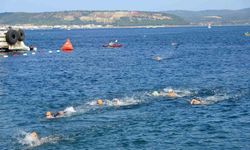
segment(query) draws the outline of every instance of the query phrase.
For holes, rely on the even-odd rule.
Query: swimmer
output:
[[[158,92],[159,91],[154,91],[152,94],[152,96],[157,96],[155,97],[160,96],[166,96],[166,93],[162,91]]]
[[[65,113],[64,111],[60,111],[55,114],[53,114],[53,113],[48,111],[48,112],[45,113],[46,118],[49,119],[57,118],[62,117],[66,114]]]
[[[45,113],[45,115],[47,119],[51,119],[54,118],[54,115],[50,112],[49,111]]]
[[[120,104],[120,100],[116,98],[112,100],[112,104],[115,106],[119,106]]]
[[[191,105],[201,105],[202,104],[202,100],[195,98],[193,98],[190,102]]]
[[[56,117],[60,117],[64,116],[65,112],[64,111],[60,111],[58,112],[53,116],[55,117],[58,118]]]
[[[40,140],[37,133],[34,131],[31,133],[26,134],[25,139],[24,137],[24,141],[26,144],[33,145],[39,145],[40,144]]]
[[[30,135],[30,137],[34,140],[39,140],[38,135],[34,130]]]
[[[101,106],[103,105],[103,100],[102,99],[98,99],[97,102],[98,105]]]
[[[112,104],[112,101],[108,100],[106,100],[106,104],[109,106],[113,105]]]
[[[169,89],[167,93],[167,96],[170,97],[176,97],[177,96],[175,92],[171,89]]]

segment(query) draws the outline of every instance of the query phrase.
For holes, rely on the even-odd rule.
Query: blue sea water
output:
[[[214,27],[210,29],[203,27],[143,29],[108,29],[64,30],[42,30],[26,31],[26,44],[31,45],[36,45],[38,50],[34,56],[30,51],[26,57],[22,54],[9,54],[8,59],[1,56],[0,61],[0,149],[114,149],[250,149],[250,64],[250,38],[242,35],[250,30],[250,26],[244,27]],[[68,116],[51,120],[44,119],[44,113],[48,111],[57,112],[71,106],[78,112]],[[118,107],[108,106],[104,107],[92,106],[98,98],[107,99],[120,98],[126,105]],[[155,97],[150,94],[154,91],[163,91],[170,88],[183,94],[175,99],[164,96]],[[43,141],[37,145],[25,143],[25,135],[35,130]],[[73,51],[68,53],[57,51],[68,36],[74,47]],[[117,40],[124,45],[121,49],[106,49],[101,46],[111,40]],[[208,103],[196,106],[190,105],[189,101],[196,97],[206,100]],[[152,58],[159,55],[163,60],[157,62]]]

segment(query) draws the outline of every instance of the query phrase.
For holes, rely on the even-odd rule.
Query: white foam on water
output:
[[[90,101],[86,103],[87,105],[94,106],[98,105],[97,102],[97,100],[93,100],[95,101]]]
[[[231,98],[227,95],[215,95],[213,96],[209,96],[204,98],[200,98],[202,99],[202,103],[205,104],[212,104],[225,100]]]
[[[27,53],[24,53],[23,56],[27,56]]]
[[[188,89],[175,89],[168,87],[169,88],[164,88],[163,91],[167,93],[167,92],[171,90],[175,92],[176,93],[176,97],[181,97],[190,96],[194,93],[190,92],[192,91]]]
[[[191,96],[193,94],[190,90],[186,89],[177,89],[169,88],[165,88],[162,90],[158,91],[154,91],[151,93],[147,95],[157,97],[163,96],[167,96],[167,95],[169,91],[173,91],[176,95],[176,97],[180,97]]]
[[[74,107],[71,106],[67,107],[63,110],[64,114],[60,116],[54,118],[69,117],[76,114],[81,114],[86,113],[92,110],[95,110],[100,108],[98,104],[97,103],[97,99],[85,103],[85,104]],[[109,100],[105,99],[104,98],[102,107],[118,107],[123,106],[136,105],[142,102],[142,100],[132,97],[125,97],[123,98],[114,98],[113,100]]]
[[[142,102],[142,100],[134,98],[135,97],[127,97],[120,99],[114,99],[112,100],[113,106],[125,106],[136,105]],[[116,103],[114,103],[115,100],[118,102]]]
[[[9,56],[7,55],[2,56],[5,58],[6,58]]]
[[[64,114],[62,117],[70,116],[77,112],[73,106],[69,106],[71,107],[67,107],[63,110]]]
[[[77,111],[74,113],[81,114],[86,113],[91,110],[94,110],[95,108],[95,107],[93,104],[92,106],[87,104],[83,104],[85,105],[82,105],[75,107],[75,111]]]
[[[103,106],[111,107],[114,106],[124,106],[135,105],[142,102],[141,100],[133,97],[125,97],[123,98],[115,98],[111,100],[104,99],[103,102]],[[97,101],[98,100],[94,100],[94,101],[87,102],[88,105],[93,106],[98,106]]]
[[[33,52],[32,51],[32,55],[35,55],[37,53]]]
[[[151,96],[158,97],[163,96],[167,96],[167,93],[162,91],[154,91],[150,94],[148,95]]]
[[[61,51],[59,50],[55,51],[58,53]]]
[[[54,52],[50,50],[49,53],[53,53]]]
[[[50,136],[39,138],[39,134],[37,138],[32,137],[31,134],[32,133],[28,133],[24,131],[21,131],[21,132],[18,138],[18,142],[23,145],[30,147],[30,148],[35,147],[42,145],[46,143],[55,143],[59,141],[60,139],[59,137],[55,136]]]

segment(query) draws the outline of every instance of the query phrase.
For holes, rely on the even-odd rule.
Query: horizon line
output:
[[[111,11],[109,12],[118,11],[129,11],[127,12],[131,11],[144,12],[159,12],[176,11],[190,11],[194,12],[207,11],[224,11],[222,10],[227,11],[227,10],[231,11],[235,11],[247,9],[250,9],[250,7],[245,7],[247,8],[235,9],[211,9],[195,10],[180,9],[166,10],[124,10],[120,9],[116,10],[86,10],[88,9],[84,10],[78,10],[80,9],[72,10],[63,10],[47,11],[25,11],[27,12],[23,11],[7,11],[1,12],[0,10],[0,13],[44,13],[59,12],[63,12],[80,11]]]

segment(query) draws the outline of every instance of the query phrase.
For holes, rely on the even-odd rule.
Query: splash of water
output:
[[[117,106],[123,106],[136,105],[142,102],[143,101],[139,99],[134,97],[125,97],[123,98],[115,98],[111,100],[106,99],[104,100],[103,101],[103,105],[108,107]],[[86,104],[88,104],[92,106],[98,106],[97,102],[96,101],[96,100],[92,101],[91,101]]]
[[[210,96],[203,98],[203,102],[202,100],[203,104],[212,104],[225,100],[231,98],[227,95],[212,95],[214,96]]]
[[[57,143],[60,139],[60,138],[56,136],[52,136],[42,137],[40,139],[38,135],[38,137],[34,137],[31,135],[32,134],[24,131],[22,131],[21,131],[19,136],[18,134],[18,142],[23,145],[26,146],[31,147],[29,148],[36,147],[42,145],[46,143]]]
[[[156,97],[163,96],[167,96],[169,91],[173,91],[174,92],[176,96],[174,97],[184,97],[193,95],[193,91],[192,93],[191,90],[187,89],[175,89],[168,87],[169,88],[165,88],[162,90],[158,91],[154,91],[150,94],[148,95]]]

